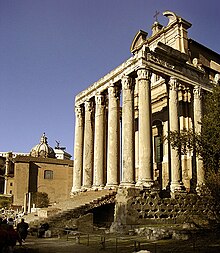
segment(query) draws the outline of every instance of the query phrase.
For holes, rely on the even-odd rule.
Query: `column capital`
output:
[[[84,104],[85,104],[85,111],[88,112],[92,112],[93,110],[93,102],[90,100],[86,100]]]
[[[121,80],[122,84],[122,88],[123,90],[127,90],[132,88],[132,78],[128,76],[124,75]]]
[[[138,75],[137,79],[140,80],[144,79],[146,80],[150,80],[152,75],[152,70],[150,68],[146,67],[140,67],[137,71],[137,75]]]
[[[193,90],[194,98],[199,99],[201,98],[201,86],[199,85],[195,85],[197,86],[194,86]]]
[[[119,88],[116,84],[112,83],[111,83],[108,89],[108,93],[110,97],[117,98],[119,97],[119,92],[120,94]]]
[[[75,113],[77,118],[81,119],[83,116],[83,110],[82,106],[78,105],[79,106],[75,106]]]
[[[179,86],[179,82],[177,78],[171,77],[170,78],[168,85],[169,83],[169,89],[172,90],[177,91]]]
[[[95,96],[95,100],[96,104],[102,106],[100,105],[104,105],[105,97],[103,94],[99,93],[98,92]]]

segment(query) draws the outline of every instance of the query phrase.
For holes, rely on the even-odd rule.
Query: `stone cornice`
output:
[[[41,163],[54,164],[67,165],[72,167],[73,165],[73,160],[67,160],[51,158],[31,157],[33,156],[16,156],[13,160],[14,163],[31,163],[29,162]]]
[[[211,90],[211,84],[209,79],[205,79],[204,75],[204,71],[197,68],[191,64],[187,62],[188,56],[181,52],[159,42],[157,46],[154,51],[150,51],[148,48],[144,50],[143,54],[133,56],[106,75],[90,86],[85,90],[78,94],[75,99],[75,104],[79,105],[83,103],[88,99],[95,96],[99,92],[103,92],[108,89],[111,84],[120,81],[123,75],[129,75],[133,72],[137,71],[138,68],[142,67],[151,68],[153,72],[163,77],[167,77],[171,76],[176,78],[182,83],[192,84],[192,86],[201,85],[202,89]]]
[[[97,92],[101,92],[105,90],[110,86],[112,82],[114,83],[120,80],[124,71],[126,75],[126,70],[130,69],[131,67],[135,65],[135,64],[138,60],[136,56],[133,56],[113,70],[103,77],[96,82],[91,85],[84,91],[83,91],[76,96],[75,100],[75,104],[81,104],[83,100],[84,102],[88,96],[89,95],[90,97],[95,96],[95,95]]]

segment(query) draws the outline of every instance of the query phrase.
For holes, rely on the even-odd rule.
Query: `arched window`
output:
[[[44,179],[53,179],[53,171],[51,170],[45,170],[44,173]]]

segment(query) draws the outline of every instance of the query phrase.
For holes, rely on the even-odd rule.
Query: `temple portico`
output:
[[[190,190],[190,182],[192,178],[197,178],[197,185],[204,184],[204,173],[201,160],[196,156],[196,170],[192,168],[193,164],[191,161],[193,157],[191,153],[183,157],[167,142],[162,142],[162,138],[172,131],[179,131],[183,128],[189,129],[193,127],[196,132],[202,131],[199,124],[202,116],[201,101],[201,92],[210,89],[204,76],[204,70],[199,66],[190,62],[187,48],[188,44],[187,30],[192,24],[170,12],[163,13],[169,20],[168,25],[162,29],[158,26],[157,32],[154,31],[152,36],[147,39],[147,32],[139,31],[132,42],[131,49],[132,57],[85,90],[77,95],[75,101],[75,110],[76,114],[75,127],[74,167],[72,192],[88,189],[95,189],[125,187],[135,187],[148,188],[159,182],[160,189],[168,189],[172,192]],[[197,175],[193,175],[196,171]]]

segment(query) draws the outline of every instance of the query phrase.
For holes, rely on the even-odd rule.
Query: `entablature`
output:
[[[87,100],[93,97],[98,93],[102,93],[106,91],[112,83],[116,83],[120,81],[123,75],[135,76],[134,73],[140,68],[149,68],[157,75],[162,76],[165,80],[170,77],[178,79],[181,83],[185,84],[189,84],[193,86],[199,85],[206,90],[211,90],[210,80],[204,77],[204,71],[187,62],[189,56],[181,52],[159,42],[157,46],[154,51],[150,51],[148,47],[143,48],[142,52],[132,57],[125,62],[90,86],[85,90],[77,95],[75,99],[75,104],[79,105],[83,103]]]

